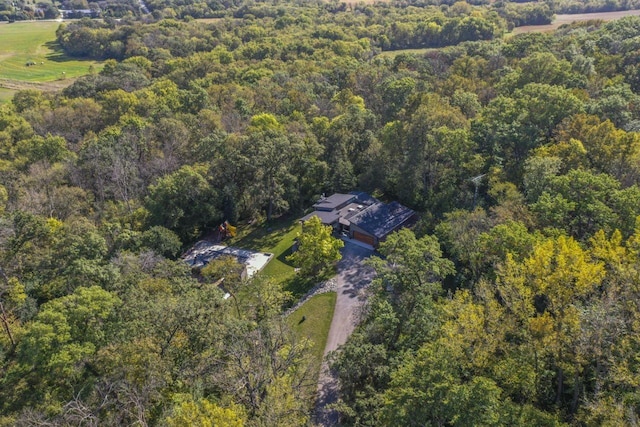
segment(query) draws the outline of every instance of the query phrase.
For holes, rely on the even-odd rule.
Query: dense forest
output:
[[[65,0],[0,0],[0,21],[66,18],[77,19],[85,17],[113,19],[128,19],[141,18],[147,21],[176,18],[183,19],[238,17],[259,9],[264,13],[269,9],[273,12],[277,7],[284,8],[293,3],[300,7],[324,7],[327,3],[317,0],[292,2],[281,0],[272,0],[268,2],[257,2],[253,0]],[[547,0],[534,2],[523,0],[500,1],[482,0],[469,0],[469,5],[480,6],[497,12],[513,26],[549,24],[554,13],[572,14],[640,9],[640,0]],[[463,3],[452,0],[407,0],[388,3],[401,8],[438,6],[444,8]],[[332,9],[354,9],[358,1],[340,3],[335,1],[330,3]],[[377,7],[388,7],[386,1],[380,1]],[[259,13],[256,17],[265,17]]]
[[[475,6],[462,2],[438,5],[248,4],[243,6],[208,4],[203,16],[219,8],[225,17],[204,22],[186,19],[200,3],[148,3],[152,11],[173,8],[174,17],[153,21],[83,20],[59,26],[58,41],[70,56],[107,59],[103,69],[78,79],[59,94],[24,89],[0,110],[0,425],[145,425],[298,426],[308,424],[317,380],[308,371],[308,344],[291,333],[280,313],[291,302],[286,291],[267,279],[228,284],[235,296],[227,300],[211,276],[195,278],[177,255],[222,221],[268,223],[278,217],[298,217],[323,193],[364,190],[384,200],[397,200],[421,213],[416,227],[391,235],[369,262],[377,273],[359,327],[331,362],[341,381],[339,409],[344,425],[370,426],[573,425],[636,425],[640,414],[640,47],[640,18],[628,17],[612,22],[591,21],[564,27],[551,34],[503,35],[513,23],[507,12],[518,5]]]

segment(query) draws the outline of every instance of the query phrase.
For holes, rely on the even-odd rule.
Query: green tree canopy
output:
[[[302,224],[302,231],[298,236],[297,250],[286,258],[300,268],[300,273],[306,276],[316,276],[328,269],[332,268],[335,263],[341,259],[340,250],[345,244],[339,239],[332,236],[332,227],[323,225],[317,216],[314,216]]]

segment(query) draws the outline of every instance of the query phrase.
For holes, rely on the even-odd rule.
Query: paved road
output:
[[[373,270],[363,265],[362,261],[372,254],[372,250],[361,247],[345,241],[342,260],[338,263],[337,288],[337,296],[334,314],[330,328],[324,354],[325,358],[320,375],[318,389],[318,399],[316,405],[315,424],[319,426],[337,426],[339,421],[338,413],[327,408],[328,405],[337,401],[338,393],[338,381],[329,370],[325,360],[328,353],[337,349],[340,345],[344,344],[349,336],[353,331],[359,319],[359,313],[364,301],[364,290],[373,278]]]

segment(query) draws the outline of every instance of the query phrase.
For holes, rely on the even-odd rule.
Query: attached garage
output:
[[[375,241],[373,236],[368,235],[357,231],[354,231],[353,236],[353,238],[364,243],[374,246]]]
[[[397,202],[392,202],[388,204],[378,203],[372,205],[349,218],[353,238],[367,244],[375,247],[388,236],[388,234],[400,228],[410,221],[415,216],[415,212],[403,206]]]

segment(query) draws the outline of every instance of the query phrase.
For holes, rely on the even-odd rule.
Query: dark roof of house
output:
[[[350,218],[350,222],[368,233],[380,239],[385,237],[408,220],[414,215],[414,211],[394,201],[388,204],[377,203],[369,207],[357,215]]]
[[[338,208],[356,198],[354,194],[343,194],[337,193],[330,196],[320,200],[313,205],[314,208],[318,210],[333,210]]]
[[[356,196],[356,200],[359,204],[368,205],[366,206],[371,205],[376,203],[380,203],[378,200],[367,193],[363,192],[355,191],[349,193],[355,196]]]
[[[315,216],[319,217],[322,223],[326,225],[331,225],[338,221],[340,217],[339,215],[339,211],[313,211],[299,220],[305,222]]]

